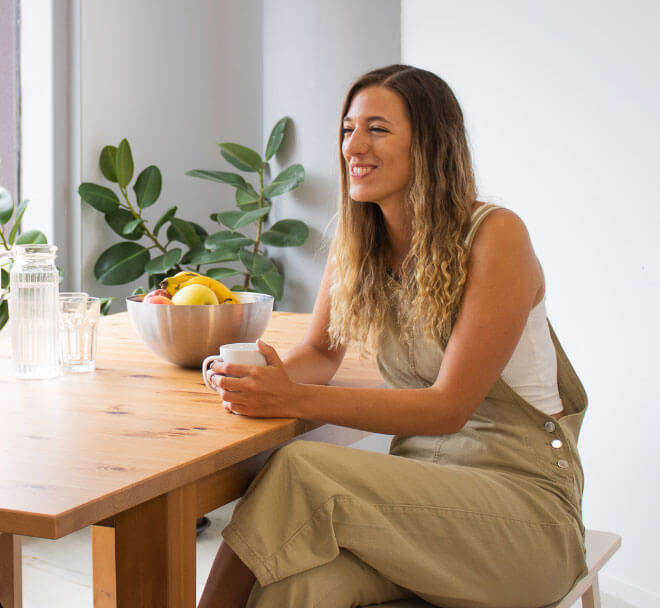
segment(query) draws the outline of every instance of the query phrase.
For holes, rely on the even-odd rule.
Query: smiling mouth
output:
[[[372,166],[350,166],[350,175],[353,177],[364,177],[372,172],[376,168]]]

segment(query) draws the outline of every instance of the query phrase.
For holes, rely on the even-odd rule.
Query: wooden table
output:
[[[199,371],[179,368],[152,355],[133,333],[126,312],[105,318],[100,325],[96,371],[40,381],[18,381],[11,376],[9,343],[0,342],[0,603],[3,608],[21,607],[21,572],[20,535],[55,539],[92,524],[94,607],[194,607],[196,518],[240,496],[273,448],[300,437],[348,445],[368,435],[360,431],[295,419],[252,419],[225,413],[216,395],[205,388]],[[310,315],[275,312],[263,337],[283,354],[302,338]],[[333,383],[348,386],[379,386],[382,382],[373,362],[360,360],[356,352],[350,350]]]

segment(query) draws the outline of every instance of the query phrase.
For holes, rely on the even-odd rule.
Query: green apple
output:
[[[218,298],[212,290],[204,285],[198,284],[191,284],[193,285],[184,286],[172,296],[172,303],[176,305],[213,305],[219,303]]]

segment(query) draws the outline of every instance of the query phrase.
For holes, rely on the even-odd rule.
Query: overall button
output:
[[[559,468],[566,469],[570,466],[569,465],[568,461],[562,459],[557,462],[557,465]]]
[[[556,428],[555,422],[551,421],[546,421],[544,425],[545,430],[550,433],[554,432]]]
[[[552,448],[558,449],[562,447],[563,445],[562,441],[558,439],[553,439],[550,444]]]

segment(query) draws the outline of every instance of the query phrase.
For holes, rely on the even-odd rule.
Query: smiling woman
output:
[[[548,605],[562,597],[586,571],[581,513],[582,471],[575,443],[587,402],[582,386],[546,320],[544,277],[523,222],[509,210],[478,202],[461,109],[447,84],[435,74],[409,66],[393,65],[365,74],[350,88],[343,106],[340,139],[341,194],[338,226],[306,338],[282,360],[270,345],[258,343],[269,365],[260,367],[213,362],[211,380],[229,411],[252,417],[297,417],[395,435],[388,455],[299,441],[273,454],[235,509],[202,596],[200,608],[214,606],[222,596],[225,606],[305,606],[346,608],[417,596],[445,608]],[[326,386],[340,365],[350,340],[377,351],[378,367],[390,390]]]
[[[350,196],[354,201],[367,202],[378,202],[384,214],[388,214],[392,220],[403,213],[405,209],[401,201],[410,180],[410,153],[411,135],[410,122],[402,99],[394,92],[386,88],[374,86],[362,89],[353,98],[348,113],[344,116],[342,131],[342,153],[349,171],[350,187]]]

